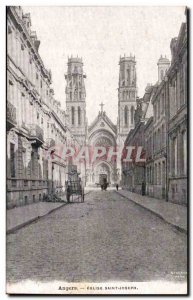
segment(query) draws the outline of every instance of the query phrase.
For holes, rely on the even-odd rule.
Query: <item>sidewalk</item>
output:
[[[65,202],[39,202],[23,206],[17,207],[12,209],[8,209],[6,215],[6,232],[7,234],[12,233],[17,230],[37,220],[41,217],[42,217],[67,204],[66,200]],[[79,196],[73,196],[75,201],[75,197],[79,198],[77,197]],[[85,196],[87,193],[89,192],[85,192]]]
[[[164,201],[159,199],[153,198],[147,196],[143,196],[139,194],[133,193],[127,190],[119,190],[118,193],[124,197],[147,209],[166,221],[166,222],[175,227],[179,230],[187,233],[187,207],[180,205]]]

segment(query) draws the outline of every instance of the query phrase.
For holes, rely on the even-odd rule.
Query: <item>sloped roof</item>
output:
[[[93,129],[98,123],[99,122],[102,120],[110,127],[115,134],[116,134],[117,130],[116,124],[115,126],[113,123],[108,116],[107,116],[105,111],[99,111],[98,115],[91,124],[88,128],[88,132],[92,131]]]

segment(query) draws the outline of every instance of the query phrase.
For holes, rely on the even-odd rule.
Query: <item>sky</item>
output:
[[[157,80],[158,75],[157,68],[157,62],[161,54],[171,59],[170,42],[173,37],[177,37],[180,29],[181,23],[185,22],[184,7],[181,6],[171,7],[162,6],[158,7],[119,7],[115,6],[97,7],[85,7],[55,6],[35,7],[24,6],[23,11],[31,13],[32,29],[36,31],[38,38],[41,42],[39,52],[46,68],[51,69],[53,82],[52,86],[55,92],[55,98],[61,102],[61,106],[65,109],[65,88],[66,84],[64,76],[67,70],[67,64],[68,56],[77,56],[82,57],[84,65],[84,72],[88,76],[85,80],[86,92],[87,117],[90,124],[97,115],[99,110],[101,101],[105,104],[104,109],[113,122],[117,123],[118,103],[118,93],[119,63],[120,56],[134,54],[136,59],[138,96],[142,98],[147,83],[154,84]]]

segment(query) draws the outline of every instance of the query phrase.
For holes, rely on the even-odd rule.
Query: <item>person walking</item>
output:
[[[116,186],[117,192],[119,187],[118,183],[117,182]]]

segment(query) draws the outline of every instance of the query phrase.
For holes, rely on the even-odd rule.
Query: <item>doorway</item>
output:
[[[107,183],[107,174],[99,174],[99,182],[100,184]]]

